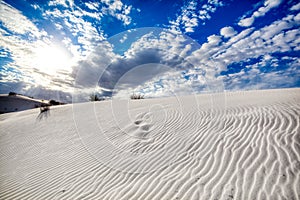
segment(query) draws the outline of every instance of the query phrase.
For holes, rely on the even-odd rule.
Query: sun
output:
[[[66,71],[70,69],[71,63],[71,57],[69,53],[63,48],[59,46],[54,45],[50,45],[48,46],[44,46],[36,48],[35,54],[35,58],[33,59],[33,63],[36,68],[41,71],[48,74],[52,75],[56,73],[58,72],[56,71]]]

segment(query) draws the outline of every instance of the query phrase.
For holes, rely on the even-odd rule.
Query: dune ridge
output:
[[[86,103],[54,107],[46,117],[41,119],[37,118],[39,111],[35,109],[16,113],[0,115],[0,199],[111,199],[126,200],[130,199],[145,200],[196,199],[300,199],[300,89],[267,90],[213,94],[132,101],[117,100],[91,103]]]

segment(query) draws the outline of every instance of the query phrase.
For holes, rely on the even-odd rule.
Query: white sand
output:
[[[44,104],[48,104],[50,102],[46,100],[44,100],[34,99],[26,96],[20,95],[14,95],[0,94],[0,113],[7,113],[11,112],[22,111],[39,107]]]
[[[120,200],[135,199],[139,200],[204,199],[300,199],[300,89],[239,92],[222,94],[189,96],[185,97],[128,101],[111,101],[60,106],[51,108],[50,113],[45,112],[40,115],[38,109],[0,115],[0,199],[113,199]]]

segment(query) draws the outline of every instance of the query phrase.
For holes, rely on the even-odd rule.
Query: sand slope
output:
[[[43,105],[45,105],[49,104],[49,101],[47,101],[36,99],[31,98],[26,96],[20,95],[14,95],[0,94],[0,114],[5,113],[20,111],[22,111],[35,108],[40,107]]]
[[[111,101],[60,106],[52,108],[49,113],[39,114],[39,110],[35,109],[16,113],[4,114],[0,116],[0,199],[136,199],[140,200],[205,199],[300,199],[300,88],[279,90],[236,92],[223,94],[205,95],[158,99],[148,99],[136,101]]]

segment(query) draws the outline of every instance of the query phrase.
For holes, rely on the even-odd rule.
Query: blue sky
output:
[[[7,93],[13,91],[40,98],[71,101],[74,94],[82,94],[82,100],[94,91],[103,96],[127,96],[133,92],[140,92],[149,97],[156,97],[228,90],[268,89],[296,87],[300,87],[300,28],[300,2],[291,0],[240,1],[236,0],[225,1],[219,0],[198,1],[194,0],[179,1],[163,0],[131,0],[122,0],[118,1],[108,0],[87,1],[81,0],[46,0],[40,1],[18,0],[4,0],[0,4],[0,93]]]

